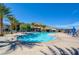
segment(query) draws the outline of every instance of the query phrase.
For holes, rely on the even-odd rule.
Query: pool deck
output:
[[[18,45],[15,50],[11,50],[9,49],[10,45],[4,47],[0,47],[0,54],[4,54],[13,55],[43,55],[45,54],[41,51],[43,51],[49,54],[50,55],[54,53],[50,53],[52,52],[48,49],[48,46],[55,50],[58,54],[59,55],[60,54],[56,48],[54,47],[56,46],[61,48],[65,50],[65,48],[67,48],[71,49],[71,47],[75,48],[79,48],[79,41],[78,37],[72,37],[72,36],[65,33],[55,33],[53,34],[49,34],[49,36],[50,36],[54,37],[52,36],[56,37],[56,40],[50,41],[51,42],[42,43],[38,43],[32,44],[28,45],[30,44],[24,45]],[[15,35],[17,34],[10,34],[6,36],[5,35],[4,41],[5,39],[6,38],[11,37],[8,39],[15,38]],[[1,37],[0,36],[0,38],[1,38]],[[3,39],[2,38],[2,40],[3,40]],[[1,40],[0,39],[0,41],[1,41]],[[10,50],[10,51],[9,52],[9,50]],[[68,52],[68,51],[67,50],[67,52]]]

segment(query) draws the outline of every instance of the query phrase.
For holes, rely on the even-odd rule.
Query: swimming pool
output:
[[[23,35],[17,37],[18,40],[26,42],[48,42],[56,39],[54,38],[56,37],[54,37],[47,35],[51,33],[45,32],[32,32],[34,33],[30,33]]]

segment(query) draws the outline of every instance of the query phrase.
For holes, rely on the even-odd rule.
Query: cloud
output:
[[[72,28],[73,26],[77,28],[78,30],[79,26],[79,22],[76,22],[72,24],[62,25],[55,25],[55,27],[60,28]]]

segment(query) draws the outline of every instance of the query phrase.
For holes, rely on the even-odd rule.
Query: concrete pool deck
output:
[[[42,53],[43,50],[44,52],[48,53],[50,55],[54,53],[51,53],[51,51],[48,49],[48,45],[50,47],[56,51],[58,55],[60,55],[59,51],[54,46],[56,46],[59,47],[65,50],[65,48],[68,48],[71,49],[72,46],[73,48],[79,48],[79,39],[77,37],[73,37],[65,33],[54,33],[54,34],[49,34],[49,36],[53,36],[56,37],[56,40],[53,41],[47,42],[46,43],[36,43],[31,45],[31,44],[29,45],[28,43],[27,45],[17,45],[17,46],[15,50],[11,50],[9,49],[10,48],[10,45],[4,47],[0,47],[0,53],[2,55],[2,54],[8,54],[8,55],[45,55]],[[13,35],[11,37],[13,37]],[[1,41],[1,40],[0,40]],[[9,50],[10,50],[10,51]],[[68,51],[67,52],[68,52]]]

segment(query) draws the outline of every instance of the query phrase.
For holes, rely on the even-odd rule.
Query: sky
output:
[[[56,3],[58,4],[54,3],[9,3],[4,5],[6,5],[6,6],[10,8],[13,15],[21,22],[29,23],[33,22],[45,24],[49,26],[53,26],[62,27],[71,26],[76,25],[74,26],[78,25],[79,21],[79,4],[75,3],[77,4],[73,4],[61,3]],[[6,22],[7,24],[7,21]]]

